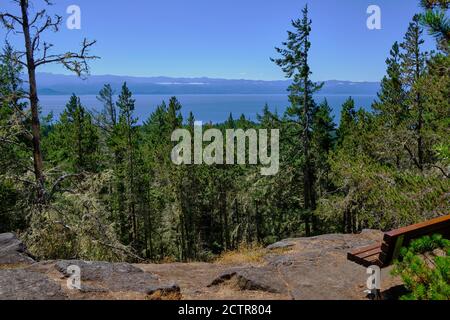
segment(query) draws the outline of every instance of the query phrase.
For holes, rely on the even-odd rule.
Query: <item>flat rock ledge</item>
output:
[[[5,233],[0,235],[0,265],[13,265],[30,264],[35,262],[31,254],[27,251],[25,246],[17,237],[14,233]]]
[[[359,235],[330,234],[309,238],[296,238],[284,240],[268,246],[263,261],[256,263],[248,263],[244,261],[230,265],[224,265],[217,263],[189,263],[141,264],[93,262],[78,260],[64,260],[36,262],[26,249],[23,243],[12,233],[0,234],[0,300],[155,300],[210,299],[222,300],[235,299],[245,299],[346,300],[367,299],[366,286],[367,275],[365,268],[348,261],[346,257],[348,251],[380,241],[383,233],[373,230],[365,230]],[[385,298],[392,298],[393,288],[398,288],[401,282],[390,275],[390,268],[382,270],[382,289],[385,293]],[[74,290],[73,285],[79,274],[80,283]]]
[[[155,299],[159,300],[170,299],[182,299],[180,287],[172,281],[166,281],[149,272],[145,272],[137,266],[125,263],[91,262],[79,260],[68,260],[37,262],[28,253],[24,244],[12,233],[0,234],[0,300],[66,300],[105,299],[109,300],[120,299]],[[77,286],[76,278],[80,280]]]

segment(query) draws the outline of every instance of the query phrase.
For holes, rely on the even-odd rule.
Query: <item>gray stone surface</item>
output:
[[[271,250],[282,249],[287,249],[292,247],[295,246],[295,242],[289,239],[285,240],[283,240],[275,243],[268,246],[267,245],[267,249]]]
[[[0,235],[0,265],[23,264],[30,264],[35,262],[31,256],[26,249],[26,247],[17,237],[14,233],[5,233]]]
[[[268,249],[281,248],[290,250],[277,253],[270,253],[265,257],[266,263],[261,266],[250,266],[239,268],[231,268],[225,271],[212,281],[209,287],[219,286],[228,283],[237,283],[238,290],[250,290],[281,294],[297,300],[322,299],[328,300],[365,299],[364,291],[367,278],[366,269],[345,259],[347,252],[355,248],[369,245],[381,240],[383,234],[378,231],[368,230],[358,235],[331,234],[308,238],[289,239],[268,247]],[[382,271],[382,282],[389,288],[392,281],[388,269]]]
[[[209,287],[230,283],[234,285],[241,290],[245,290],[260,291],[272,293],[286,293],[286,288],[279,277],[275,274],[274,269],[266,266],[264,267],[259,267],[249,266],[251,267],[233,268],[223,273],[218,277],[212,281]]]
[[[353,299],[366,299],[365,293],[367,276],[365,268],[347,260],[346,256],[348,251],[380,241],[384,233],[371,230],[367,230],[358,235],[329,234],[310,238],[287,239],[269,247],[261,261],[249,263],[244,261],[231,264],[205,263],[132,264],[124,263],[90,262],[78,260],[68,260],[37,262],[30,265],[20,263],[0,266],[0,299],[28,299],[37,300],[60,299],[182,299],[216,299],[220,300],[233,299],[297,299],[301,300],[320,299],[344,300]],[[30,260],[22,243],[12,234],[0,236],[0,252],[11,261]],[[388,268],[382,271],[382,289],[386,291],[386,296],[395,296],[401,282],[391,276]],[[81,290],[67,290],[66,281],[70,275],[67,270],[73,264],[81,269]]]
[[[65,277],[71,276],[67,271],[69,266],[76,266],[80,267],[81,275],[81,281],[82,291],[89,292],[131,292],[146,293],[151,288],[168,285],[164,283],[161,284],[157,276],[153,274],[144,272],[139,268],[127,263],[90,262],[78,260],[63,260],[55,263],[55,269],[61,273]]]
[[[0,300],[62,300],[67,299],[66,295],[61,288],[61,286],[44,274],[39,273],[22,269],[13,269],[11,270],[0,270]]]

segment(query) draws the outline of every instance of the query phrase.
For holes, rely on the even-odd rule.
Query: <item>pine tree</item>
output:
[[[381,130],[378,135],[380,139],[380,146],[383,145],[388,149],[382,152],[384,158],[388,160],[391,155],[393,156],[395,165],[399,168],[401,164],[401,157],[404,150],[401,141],[402,132],[405,126],[405,121],[408,116],[408,108],[406,103],[407,95],[404,89],[402,78],[400,54],[400,48],[397,42],[395,42],[390,52],[390,57],[386,60],[387,68],[387,75],[382,79],[380,92],[378,94],[378,101],[373,104],[373,108],[377,114],[380,122]]]
[[[137,120],[133,115],[135,108],[135,101],[132,97],[132,93],[124,82],[116,104],[119,111],[119,120],[114,133],[115,152],[117,152],[119,160],[122,164],[117,170],[116,174],[117,178],[119,197],[118,201],[119,205],[118,209],[121,220],[122,237],[135,246],[138,240],[138,232],[136,208],[137,198],[136,180],[137,176],[137,169],[136,164],[137,160],[138,132],[136,126]],[[120,210],[125,210],[125,217]]]
[[[421,45],[425,42],[422,38],[423,31],[420,25],[419,16],[415,15],[409,26],[404,38],[404,42],[400,45],[403,50],[401,57],[401,64],[402,80],[405,87],[408,92],[408,99],[410,118],[409,126],[414,127],[415,145],[415,149],[407,143],[404,145],[411,159],[420,171],[424,170],[425,154],[423,136],[424,115],[423,104],[423,96],[416,84],[423,74],[425,66],[425,55],[421,50]]]
[[[271,60],[281,67],[287,78],[292,78],[292,83],[289,88],[289,99],[291,104],[287,110],[287,115],[294,121],[299,128],[299,137],[303,144],[300,147],[303,158],[303,163],[302,167],[303,175],[303,207],[306,213],[305,226],[306,235],[311,235],[310,221],[316,206],[316,199],[314,183],[314,172],[311,147],[311,134],[313,121],[316,105],[313,99],[313,94],[321,89],[324,84],[318,84],[311,81],[310,77],[312,73],[309,66],[309,52],[311,45],[310,40],[311,26],[312,22],[308,17],[308,5],[302,11],[303,18],[292,21],[293,31],[288,31],[288,40],[283,43],[284,48],[276,48],[276,51],[283,57]],[[313,216],[313,232],[315,228]]]
[[[325,154],[325,155],[333,148],[335,131],[335,126],[331,113],[331,109],[326,98],[318,107],[314,115],[313,120],[313,137],[314,143],[316,148],[315,153],[320,155]]]
[[[355,102],[353,98],[349,97],[342,106],[340,121],[339,127],[337,131],[337,144],[341,147],[348,143],[346,140],[351,136],[356,124],[356,117]]]
[[[79,173],[84,172],[98,172],[98,162],[99,140],[97,128],[94,125],[91,114],[82,105],[79,98],[74,93],[68,102],[64,111],[61,115],[59,120],[54,127],[49,136],[44,142],[43,149],[47,155],[49,161],[55,164],[60,163],[64,163],[68,166],[65,168],[71,172]]]
[[[320,198],[331,189],[331,184],[329,176],[330,168],[328,161],[328,157],[330,153],[334,148],[336,131],[331,113],[331,109],[326,98],[318,107],[314,115],[312,130],[312,145],[314,156],[314,163],[316,174],[316,184],[317,194]]]
[[[103,105],[103,109],[101,113],[99,118],[100,126],[109,133],[111,133],[113,129],[117,124],[117,111],[116,106],[113,100],[114,92],[110,84],[106,84],[100,91],[97,98]]]
[[[442,50],[448,54],[450,51],[450,21],[446,14],[450,6],[449,0],[421,0],[420,2],[422,7],[425,9],[425,13],[420,15],[420,20],[423,25],[427,27],[430,34],[436,38],[438,45]]]
[[[17,61],[16,54],[11,46],[7,42],[0,57],[0,201],[1,205],[0,214],[0,233],[15,230],[23,230],[26,226],[26,217],[28,208],[23,206],[28,204],[23,200],[30,197],[29,185],[21,186],[23,177],[27,175],[31,150],[30,141],[28,132],[29,124],[29,118],[25,112],[26,105],[19,100],[23,95],[21,75],[22,67]]]
[[[231,112],[230,112],[229,116],[225,123],[225,127],[228,129],[235,129],[236,127],[236,123]]]
[[[171,131],[178,129],[181,127],[183,120],[180,111],[182,107],[180,103],[175,96],[169,99],[169,102],[167,114],[167,122]]]

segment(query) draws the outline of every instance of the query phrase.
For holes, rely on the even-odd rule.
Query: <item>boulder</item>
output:
[[[175,283],[171,283],[171,284],[155,286],[151,286],[147,291],[147,295],[148,295],[150,300],[180,300],[182,299],[181,288]]]
[[[212,287],[224,284],[230,283],[236,286],[240,290],[244,290],[259,291],[273,293],[287,293],[287,289],[285,285],[278,275],[275,269],[267,266],[258,267],[248,266],[250,267],[233,268],[225,272],[212,281],[208,287]]]
[[[10,265],[31,264],[35,262],[31,255],[27,250],[25,245],[20,241],[14,233],[5,233],[0,235],[0,265]]]
[[[64,300],[68,298],[59,284],[49,278],[44,274],[23,269],[13,269],[9,270],[0,270],[0,300]]]
[[[127,263],[90,262],[79,260],[63,260],[55,262],[55,269],[60,272],[63,276],[67,278],[71,275],[68,271],[69,266],[78,266],[80,269],[81,291],[86,293],[105,292],[132,292],[146,294],[153,294],[158,291],[162,296],[173,293],[180,290],[178,286],[172,282],[162,281],[154,274],[146,272],[139,268]]]

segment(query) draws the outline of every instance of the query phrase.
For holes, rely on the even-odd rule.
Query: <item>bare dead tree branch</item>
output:
[[[47,64],[52,63],[58,63],[63,65],[67,69],[75,73],[79,76],[90,73],[89,72],[88,60],[92,60],[99,59],[99,56],[89,55],[89,50],[97,41],[89,41],[84,38],[81,49],[79,53],[69,52],[63,54],[55,55],[47,55],[47,50],[53,46],[48,44],[47,43],[44,49],[44,53],[42,58],[36,60],[35,65],[36,67]]]
[[[414,163],[418,169],[421,169],[421,167],[416,157],[415,157],[413,153],[410,149],[406,144],[405,142],[404,147],[406,151],[407,151],[410,156],[411,159]]]
[[[13,30],[14,28],[14,22],[19,23],[17,24],[23,25],[23,23],[22,19],[17,16],[13,15],[9,13],[0,13],[0,20],[5,27],[6,29]],[[8,20],[9,18],[9,22]]]
[[[59,27],[62,21],[62,17],[58,15],[57,15],[53,18],[49,16],[46,16],[46,20],[44,24],[40,27],[39,28],[34,26],[33,28],[36,29],[36,32],[32,39],[32,47],[35,48],[39,48],[36,44],[40,41],[40,37],[42,33],[43,33],[48,29],[52,29],[54,33],[55,32],[59,31]],[[31,28],[31,23],[30,26]]]
[[[79,76],[89,73],[89,68],[88,61],[100,58],[89,54],[89,49],[97,42],[84,39],[81,48],[79,52],[68,52],[61,54],[49,54],[53,44],[42,41],[42,35],[47,31],[58,32],[63,19],[58,15],[50,16],[45,9],[41,9],[33,14],[30,9],[33,9],[29,0],[12,0],[20,9],[21,15],[17,16],[9,12],[0,12],[0,25],[4,26],[8,33],[19,34],[23,35],[24,52],[20,52],[16,55],[18,62],[27,69],[28,78],[29,92],[27,97],[30,103],[31,123],[31,138],[33,149],[33,161],[37,192],[36,201],[41,205],[46,203],[48,198],[45,183],[44,165],[40,139],[41,139],[41,134],[39,114],[39,101],[36,78],[36,70],[38,66],[54,63],[61,64],[67,69],[75,73]],[[51,188],[50,197],[54,194],[63,181],[73,175],[62,175]],[[19,114],[19,118],[25,115],[19,107],[16,113]],[[40,52],[42,56],[36,60],[35,53]],[[43,0],[49,6],[53,4],[50,0]]]
[[[59,177],[54,183],[48,195],[49,198],[52,198],[54,194],[58,189],[60,184],[66,180],[70,178],[77,177],[83,177],[84,175],[83,173],[80,173],[76,174],[66,174]]]
[[[450,179],[450,174],[446,172],[443,168],[437,165],[431,164],[430,163],[429,167],[438,169],[446,178]]]
[[[44,10],[37,12],[34,18],[32,20],[31,19],[30,26],[34,26],[35,23],[45,15],[46,11],[45,8]]]

